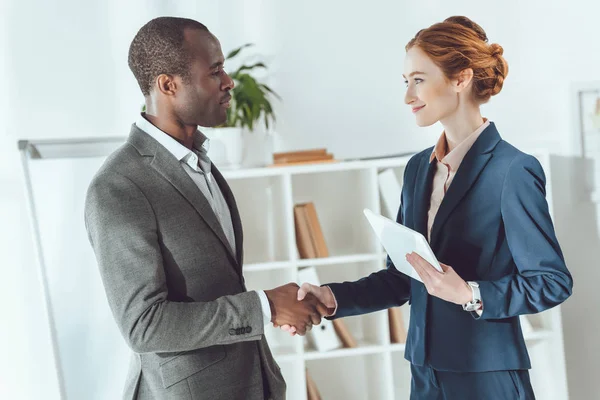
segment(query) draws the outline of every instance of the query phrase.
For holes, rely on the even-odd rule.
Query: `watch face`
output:
[[[463,309],[470,312],[473,311],[475,311],[481,308],[481,302],[477,301],[475,302],[470,302],[464,305],[463,304]]]

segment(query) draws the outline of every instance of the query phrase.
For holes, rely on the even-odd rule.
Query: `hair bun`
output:
[[[492,43],[490,46],[491,56],[497,58],[503,56],[503,54],[504,50],[502,46],[496,43]]]
[[[447,23],[452,23],[461,25],[475,32],[479,38],[483,41],[487,43],[488,39],[486,34],[482,27],[473,21],[468,18],[464,16],[452,16],[443,21]]]

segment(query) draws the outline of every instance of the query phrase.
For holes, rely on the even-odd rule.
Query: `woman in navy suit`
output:
[[[389,258],[385,269],[355,282],[333,283],[318,287],[304,283],[299,291],[299,299],[311,292],[333,311],[329,319],[367,313],[408,303],[412,303],[405,357],[412,365],[411,399],[460,400],[497,400],[534,399],[528,371],[531,366],[520,325],[519,315],[537,313],[560,304],[572,293],[572,281],[555,234],[545,197],[545,175],[538,161],[501,139],[495,124],[482,117],[479,106],[501,91],[509,69],[499,44],[488,44],[486,34],[480,26],[465,17],[452,17],[418,32],[406,47],[405,71],[406,89],[405,101],[411,108],[419,126],[428,126],[440,121],[444,129],[436,145],[413,156],[406,166],[397,221],[427,237],[437,258],[442,264],[443,272],[439,272],[417,254],[408,254],[407,259],[419,274],[423,284],[398,272]],[[293,333],[294,327],[283,327]]]

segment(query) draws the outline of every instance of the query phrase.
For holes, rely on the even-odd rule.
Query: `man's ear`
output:
[[[156,90],[168,96],[173,96],[177,89],[177,83],[172,75],[165,74],[161,74],[155,79]]]
[[[453,82],[453,86],[456,92],[459,93],[466,89],[469,86],[473,79],[473,71],[470,67],[461,71]]]

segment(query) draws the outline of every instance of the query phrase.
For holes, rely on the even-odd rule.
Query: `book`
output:
[[[388,314],[390,334],[391,343],[406,343],[407,333],[404,323],[404,319],[400,307],[394,307],[389,309],[388,310]]]
[[[273,159],[276,161],[283,158],[293,156],[316,156],[328,154],[325,148],[320,148],[318,149],[301,150],[295,151],[283,152],[279,152],[273,153]]]
[[[306,214],[305,209],[302,205],[296,205],[294,208],[294,219],[295,225],[296,243],[300,258],[306,259],[307,258],[316,258],[317,256],[310,230]]]
[[[304,203],[305,211],[306,215],[308,219],[308,223],[312,239],[316,250],[316,254],[317,258],[322,258],[329,257],[329,253],[318,217],[314,203],[310,202],[305,204]]]
[[[291,163],[305,161],[331,160],[333,159],[333,154],[327,153],[325,154],[303,155],[289,155],[281,157],[274,159],[274,164]]]
[[[296,242],[300,258],[319,258],[328,257],[329,253],[317,214],[314,204],[313,202],[294,205],[294,214],[296,237]]]
[[[354,348],[358,347],[356,340],[348,329],[346,323],[341,319],[337,319],[332,321],[336,332],[342,343],[344,348]]]
[[[312,163],[335,162],[333,154],[329,153],[324,149],[317,149],[283,152],[273,153],[273,164],[269,167],[282,166],[300,165],[305,164]]]
[[[333,159],[324,159],[322,160],[303,161],[293,162],[280,163],[272,164],[268,165],[269,168],[282,167],[297,166],[309,164],[314,164],[335,163],[340,161]]]
[[[305,369],[306,378],[307,392],[307,400],[321,400],[321,396],[318,390],[317,386],[315,382],[312,378],[308,371],[308,369]]]

